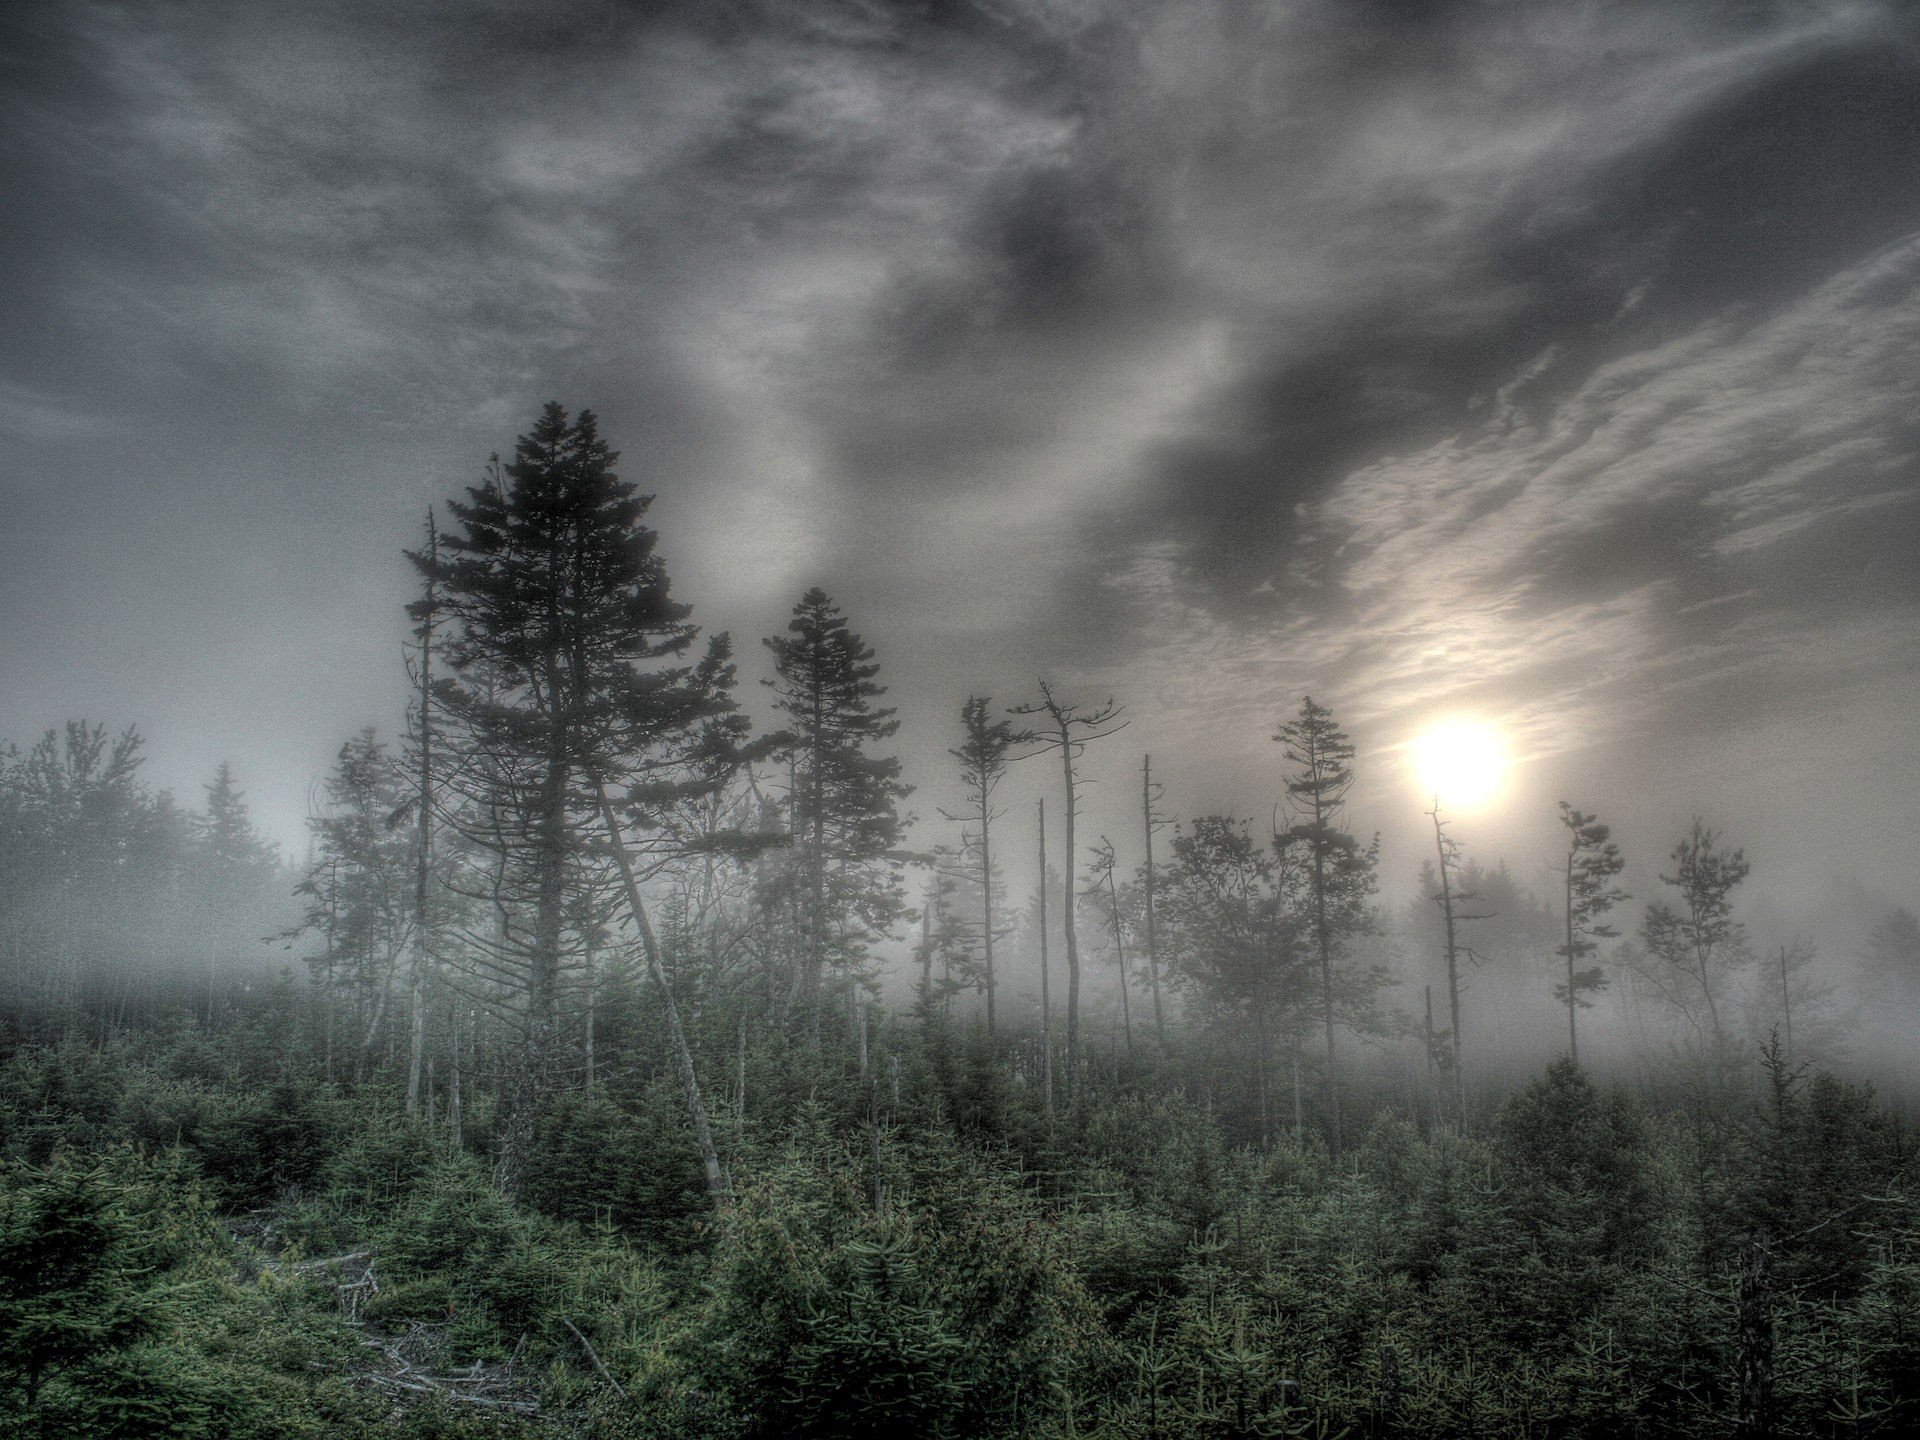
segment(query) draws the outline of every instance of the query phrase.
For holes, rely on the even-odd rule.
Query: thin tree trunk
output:
[[[1435,795],[1433,811],[1442,895],[1441,900],[1445,931],[1445,953],[1451,1025],[1450,1045],[1456,1106],[1459,1122],[1464,1129],[1466,1119],[1466,1091],[1461,1055],[1461,1019],[1456,924],[1450,885],[1450,865],[1440,817],[1440,803]]]
[[[1337,1164],[1341,1159],[1343,1139],[1342,1115],[1335,1027],[1334,999],[1331,969],[1331,936],[1326,907],[1326,886],[1324,839],[1326,826],[1321,794],[1315,790],[1312,799],[1316,839],[1313,856],[1313,892],[1316,936],[1321,970],[1324,1032],[1328,1071],[1327,1076],[1331,1158]]]
[[[374,1052],[390,1001],[393,985],[393,974],[397,964],[397,956],[391,956],[384,971],[382,981],[368,1026],[364,1034],[354,1068],[354,1082],[359,1084],[368,1078],[372,1069]]]
[[[1108,877],[1114,939],[1119,976],[1122,1005],[1123,1031],[1127,1055],[1130,1062],[1134,1059],[1134,1044],[1131,1033],[1129,989],[1122,934],[1122,925],[1113,866],[1108,866]]]
[[[735,1117],[737,1123],[743,1124],[746,1113],[747,1073],[747,1018],[743,1008],[738,1024],[738,1043],[736,1069]]]
[[[336,968],[335,943],[338,913],[338,858],[329,860],[328,912],[325,971],[324,1077],[330,1086],[335,1080],[335,1042],[336,1020],[335,972]]]
[[[932,926],[933,904],[929,899],[923,903],[923,918],[921,948],[921,973],[919,988],[923,1030],[930,1030],[933,1022],[933,953]]]
[[[1773,1351],[1774,1347],[1773,1294],[1769,1238],[1764,1231],[1749,1236],[1741,1248],[1741,1268],[1738,1290],[1738,1357],[1739,1369],[1738,1408],[1735,1434],[1741,1440],[1770,1440],[1775,1433],[1773,1403]]]
[[[1044,798],[1038,801],[1039,878],[1038,911],[1040,938],[1041,1019],[1041,1040],[1043,1083],[1043,1104],[1046,1115],[1051,1119],[1054,1109],[1050,1006],[1050,986],[1048,957],[1047,892],[1047,875],[1044,814]]]
[[[1780,971],[1781,975],[1786,1054],[1790,1061],[1794,1053],[1792,1025],[1790,977],[1788,967],[1788,949],[1783,945],[1780,949]]]
[[[1567,1002],[1569,1027],[1570,1059],[1577,1065],[1579,1060],[1576,1015],[1577,1010],[1574,915],[1573,887],[1575,855],[1577,851],[1578,838],[1576,833],[1575,849],[1570,849],[1566,868],[1565,891],[1566,924],[1565,947],[1567,966]]]
[[[1268,1088],[1268,1040],[1264,1005],[1259,1005],[1255,1013],[1256,1035],[1256,1085],[1262,1148],[1271,1145],[1270,1110]]]
[[[460,1046],[461,1026],[461,997],[456,993],[451,997],[450,1034],[450,1062],[448,1108],[451,1152],[456,1155],[464,1148],[464,1100],[462,1086],[463,1075]]]
[[[435,600],[434,569],[429,568],[421,627],[420,679],[420,746],[417,805],[418,825],[414,904],[414,940],[411,972],[408,1079],[406,1117],[414,1119],[419,1111],[426,1030],[426,978],[430,961],[428,912],[431,859],[431,769],[432,751],[431,666]],[[437,531],[431,506],[428,511],[428,555],[430,566],[438,565]]]
[[[557,1044],[557,990],[563,931],[567,850],[567,783],[571,773],[565,727],[555,722],[541,792],[537,835],[534,933],[526,972],[526,1011],[522,1041],[515,1058],[495,1169],[496,1189],[512,1200],[521,1196],[538,1137],[541,1111],[552,1091]]]
[[[1158,966],[1155,900],[1155,874],[1152,843],[1154,826],[1150,756],[1143,756],[1143,812],[1145,839],[1144,897],[1147,958],[1157,1041],[1162,1051],[1166,1050],[1167,1040]]]
[[[705,1174],[709,1199],[717,1213],[725,1215],[731,1201],[731,1188],[715,1147],[692,1055],[659,950],[620,833],[618,823],[600,782],[595,780],[595,794],[611,848],[619,870],[628,904],[650,971],[660,991],[665,1018]]]
[[[590,931],[583,934],[583,957],[585,992],[585,1006],[583,1042],[585,1071],[584,1082],[586,1091],[592,1092],[596,1085],[596,1025],[597,981],[593,943]]]
[[[1079,1096],[1079,1003],[1081,976],[1075,919],[1076,882],[1075,877],[1075,821],[1077,808],[1071,738],[1063,720],[1060,727],[1065,797],[1065,880],[1062,902],[1062,915],[1068,975],[1067,1024],[1067,1087],[1070,1100],[1077,1103]]]
[[[992,881],[993,875],[990,854],[990,826],[992,815],[986,786],[983,780],[980,802],[980,854],[983,919],[983,956],[987,1030],[990,1038],[996,1033],[996,975],[995,971]]]

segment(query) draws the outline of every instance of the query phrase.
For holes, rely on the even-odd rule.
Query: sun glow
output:
[[[1468,721],[1448,721],[1416,738],[1412,748],[1416,774],[1424,791],[1449,807],[1470,808],[1488,803],[1498,795],[1505,770],[1503,748],[1496,732],[1486,725]]]

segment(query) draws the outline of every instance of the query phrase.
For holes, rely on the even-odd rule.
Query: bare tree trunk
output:
[[[1064,721],[1061,726],[1063,771],[1065,788],[1065,846],[1066,868],[1062,902],[1062,917],[1068,975],[1067,1013],[1067,1088],[1070,1101],[1078,1102],[1080,1077],[1079,1030],[1079,1000],[1081,976],[1075,921],[1076,884],[1075,879],[1075,818],[1077,807],[1071,746]]]
[[[584,984],[586,990],[583,1040],[585,1072],[584,1083],[586,1091],[592,1092],[596,1085],[596,1026],[597,980],[592,939],[590,933],[583,936]]]
[[[921,948],[921,975],[919,985],[919,997],[922,1010],[922,1030],[930,1030],[933,1022],[933,938],[932,923],[933,903],[929,900],[923,903],[923,918]]]
[[[620,833],[618,823],[600,782],[595,780],[595,794],[611,848],[619,870],[628,904],[650,971],[660,991],[667,1026],[705,1174],[709,1199],[717,1213],[725,1215],[732,1199],[731,1188],[715,1147],[692,1055],[652,929]]]
[[[461,999],[457,992],[452,998],[450,1022],[450,1061],[448,1111],[451,1152],[458,1155],[464,1145],[464,1101],[462,1085],[463,1076],[460,1046],[461,1027],[460,1023]]]
[[[1577,1033],[1576,948],[1575,943],[1573,882],[1576,850],[1570,849],[1566,865],[1565,888],[1565,902],[1566,920],[1565,943],[1567,967],[1567,1002],[1569,1026],[1570,1058],[1577,1065],[1579,1060]]]
[[[394,971],[397,967],[397,956],[390,956],[384,971],[381,986],[355,1062],[354,1079],[356,1084],[363,1082],[371,1073],[374,1052],[390,1001]]]
[[[1787,1057],[1790,1061],[1794,1053],[1791,1010],[1792,1000],[1787,948],[1783,945],[1780,949],[1780,969],[1783,1005],[1784,1035]]]
[[[435,599],[434,570],[429,569],[421,627],[420,680],[420,743],[417,806],[418,822],[414,904],[414,929],[410,989],[409,1055],[406,1115],[411,1121],[419,1111],[426,1028],[426,977],[430,960],[429,907],[429,882],[431,866],[431,768],[432,752],[431,665]],[[427,516],[429,565],[438,566],[437,532],[431,507]]]
[[[737,1123],[744,1123],[746,1112],[747,1074],[747,1019],[744,1009],[738,1023],[738,1043],[736,1069],[735,1117]]]
[[[1264,1004],[1256,1007],[1256,1087],[1262,1147],[1270,1146],[1271,1140],[1268,1069],[1268,1039]]]
[[[1331,969],[1331,935],[1326,906],[1327,877],[1322,847],[1316,842],[1313,853],[1313,892],[1316,939],[1321,971],[1323,1019],[1327,1067],[1330,1150],[1331,1159],[1337,1164],[1342,1156],[1343,1128],[1336,1037],[1333,983]],[[1320,794],[1316,792],[1312,796],[1315,834],[1325,834],[1325,815]]]
[[[1461,1055],[1461,1019],[1456,922],[1450,879],[1451,863],[1443,831],[1438,797],[1434,796],[1433,814],[1441,889],[1441,901],[1445,930],[1445,958],[1448,988],[1451,1030],[1449,1039],[1458,1122],[1464,1128],[1466,1121],[1466,1090]]]
[[[996,982],[994,947],[993,876],[990,854],[990,826],[993,813],[989,805],[989,797],[983,788],[980,812],[980,853],[983,920],[983,957],[987,1031],[990,1038],[996,1033]]]
[[[1152,842],[1155,823],[1152,805],[1153,797],[1149,756],[1143,756],[1143,810],[1145,842],[1144,894],[1147,959],[1157,1040],[1162,1051],[1166,1049],[1167,1041],[1158,964],[1155,901],[1155,874]]]
[[[335,947],[338,913],[338,859],[330,859],[325,974],[324,1076],[327,1083],[332,1084],[335,1078],[335,1041],[336,1019],[335,972],[336,968]]]
[[[1046,899],[1047,887],[1044,805],[1043,797],[1038,803],[1039,872],[1038,913],[1040,937],[1041,1021],[1041,1039],[1043,1086],[1043,1104],[1046,1115],[1051,1119],[1054,1108],[1053,1085],[1053,1065],[1051,1044],[1050,993]]]
[[[1134,1059],[1135,1051],[1131,1032],[1128,978],[1122,936],[1122,924],[1114,872],[1115,867],[1109,866],[1107,874],[1109,889],[1116,958],[1118,967],[1122,1007],[1123,1031],[1127,1055],[1130,1062]]]

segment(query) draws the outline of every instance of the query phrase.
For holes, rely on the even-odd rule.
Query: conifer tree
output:
[[[432,685],[442,749],[457,742],[463,753],[446,764],[453,796],[473,802],[470,810],[448,807],[469,842],[494,855],[500,900],[516,914],[486,965],[514,993],[516,1037],[496,1160],[496,1182],[508,1196],[520,1193],[544,1106],[557,1084],[562,966],[568,960],[567,918],[573,894],[599,880],[589,852],[610,846],[624,860],[616,801],[639,820],[678,784],[713,784],[699,763],[734,710],[728,640],[716,635],[699,662],[684,662],[697,634],[686,605],[673,599],[654,531],[641,522],[651,500],[615,473],[616,454],[599,435],[594,415],[548,404],[533,429],[518,439],[514,459],[448,507],[455,525],[438,537],[438,550],[408,557],[434,585],[442,672]],[[637,890],[626,887],[642,940],[652,939]],[[689,1063],[681,1064],[698,1131],[703,1118]],[[717,1184],[717,1165],[708,1157],[710,1186]]]
[[[407,801],[405,781],[370,726],[342,746],[324,786],[326,810],[308,822],[314,840],[313,858],[295,892],[308,902],[297,933],[313,932],[324,939],[323,952],[308,959],[331,1005],[340,1001],[343,987],[360,1037],[353,1069],[355,1080],[365,1079],[386,1017],[397,959],[413,937],[413,848],[408,836],[391,822]]]
[[[1005,720],[990,720],[990,697],[970,696],[962,707],[963,744],[948,753],[961,764],[961,779],[969,800],[968,810],[955,817],[974,827],[963,833],[963,850],[976,861],[982,909],[981,918],[982,969],[988,1034],[995,1033],[997,988],[994,958],[995,929],[994,906],[996,875],[991,848],[991,823],[1003,814],[991,806],[993,792],[1006,771],[1011,749],[1029,738]]]
[[[1342,1149],[1342,1121],[1336,1033],[1335,949],[1345,938],[1369,928],[1368,901],[1376,887],[1377,842],[1367,847],[1337,825],[1353,782],[1354,746],[1328,710],[1305,697],[1297,718],[1283,724],[1275,738],[1296,768],[1285,784],[1297,818],[1275,838],[1280,845],[1295,848],[1302,854],[1321,983],[1322,1019],[1326,1044],[1331,1152],[1337,1160]]]
[[[790,804],[802,935],[786,1009],[800,1012],[817,1038],[823,978],[829,968],[850,975],[858,970],[872,937],[885,934],[903,915],[900,844],[904,823],[896,806],[911,790],[900,779],[899,759],[873,755],[870,746],[897,733],[895,711],[872,703],[885,693],[873,653],[822,589],[813,586],[796,604],[785,635],[765,639],[775,661],[776,676],[768,681],[786,725],[780,741],[790,761]]]
[[[1715,832],[1696,816],[1689,832],[1672,851],[1673,872],[1660,878],[1680,892],[1680,908],[1659,901],[1649,905],[1640,932],[1647,956],[1639,971],[1667,1003],[1677,1010],[1698,1036],[1721,1048],[1727,1039],[1721,1009],[1732,973],[1751,962],[1743,927],[1732,918],[1731,895],[1752,869],[1740,849],[1726,850]]]
[[[1607,982],[1606,971],[1598,965],[1581,969],[1578,963],[1598,948],[1598,940],[1617,936],[1618,932],[1601,919],[1617,903],[1630,897],[1611,883],[1625,863],[1605,824],[1561,801],[1559,805],[1561,822],[1570,834],[1564,874],[1565,912],[1565,942],[1554,951],[1565,960],[1566,978],[1554,991],[1568,1008],[1570,1058],[1578,1064],[1577,1009],[1592,1004],[1581,996],[1603,989]]]
[[[207,1014],[210,1021],[216,1009],[220,965],[224,948],[217,933],[229,928],[236,914],[257,909],[278,874],[278,849],[256,832],[243,793],[235,783],[229,763],[222,760],[206,790],[206,810],[194,819],[207,919],[206,947],[208,981]]]

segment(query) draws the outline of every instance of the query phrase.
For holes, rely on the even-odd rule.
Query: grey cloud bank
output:
[[[807,583],[825,584],[882,653],[928,816],[967,690],[1019,699],[1041,672],[1128,703],[1186,811],[1276,791],[1272,723],[1308,690],[1350,720],[1373,778],[1357,799],[1410,867],[1420,817],[1390,752],[1436,716],[1469,710],[1508,726],[1524,759],[1512,812],[1487,817],[1475,850],[1530,845],[1562,794],[1613,813],[1645,854],[1693,809],[1717,816],[1755,856],[1912,888],[1899,796],[1915,793],[1915,329],[1920,320],[1920,34],[1905,7],[1858,4],[849,4],[28,5],[9,12],[0,110],[9,131],[0,425],[6,437],[1,732],[20,740],[71,714],[141,724],[184,797],[227,755],[277,831],[296,835],[307,786],[348,733],[400,715],[403,563],[426,505],[467,485],[549,397],[592,407],[646,489],[679,590],[705,624],[736,630],[746,664]]]

